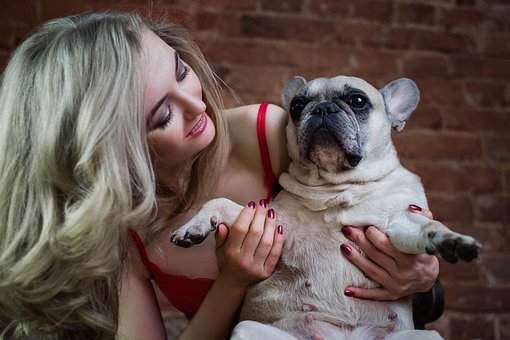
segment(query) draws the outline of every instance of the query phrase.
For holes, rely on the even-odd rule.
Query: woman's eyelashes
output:
[[[180,82],[184,80],[186,78],[190,71],[190,67],[186,65],[181,62],[181,64],[179,68],[179,73],[177,77],[177,80]]]
[[[167,127],[171,122],[173,115],[170,105],[166,105],[163,117],[159,121],[156,125],[155,128],[158,129],[163,129]]]

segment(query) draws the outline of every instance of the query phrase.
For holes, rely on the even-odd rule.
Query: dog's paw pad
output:
[[[477,258],[481,247],[477,241],[471,237],[454,233],[448,233],[440,235],[436,235],[436,233],[431,234],[429,233],[433,245],[426,246],[427,253],[431,250],[435,248],[444,260],[451,263],[456,263],[460,260],[465,261],[471,261]]]
[[[205,240],[209,234],[209,230],[202,231],[202,228],[195,228],[191,227],[186,230],[180,230],[180,229],[173,233],[171,237],[170,236],[170,241],[174,244],[178,246],[187,248],[195,245],[199,244]]]

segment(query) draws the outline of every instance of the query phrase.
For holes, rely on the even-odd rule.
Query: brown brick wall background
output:
[[[279,104],[279,88],[289,77],[298,74],[310,78],[325,75],[343,74],[360,76],[380,86],[399,77],[410,77],[416,81],[421,91],[421,104],[403,132],[394,136],[403,164],[421,176],[435,217],[457,230],[474,235],[484,244],[481,259],[475,264],[449,265],[442,261],[440,276],[446,291],[446,310],[442,317],[431,326],[448,339],[510,339],[510,333],[510,126],[510,0],[216,0],[147,1],[69,0],[0,0],[0,70],[4,67],[12,50],[34,26],[50,18],[85,11],[118,8],[164,11],[193,31],[213,66],[246,104],[268,100]]]

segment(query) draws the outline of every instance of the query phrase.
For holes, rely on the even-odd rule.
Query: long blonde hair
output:
[[[219,91],[213,75],[196,47],[183,32],[174,25],[156,24],[132,14],[101,13],[81,15],[58,19],[48,22],[21,44],[12,56],[2,77],[0,96],[0,322],[4,313],[8,320],[0,337],[17,338],[37,335],[45,338],[66,339],[80,338],[101,339],[113,338],[117,330],[119,285],[127,254],[127,229],[145,227],[153,219],[156,208],[156,184],[147,145],[147,129],[142,107],[144,83],[142,63],[141,38],[143,30],[151,29],[179,52],[184,60],[194,68],[202,82],[208,111],[219,128],[219,136],[225,124],[217,113],[221,108]],[[217,137],[211,146],[190,163],[187,178],[183,183],[181,210],[197,199],[208,196],[215,188],[202,186],[205,174],[199,169],[217,155],[215,179],[224,163],[226,148]],[[150,230],[154,235],[162,230],[156,222]]]

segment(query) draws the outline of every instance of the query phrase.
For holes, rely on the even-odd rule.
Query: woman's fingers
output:
[[[226,241],[226,245],[232,249],[239,250],[242,246],[244,242],[246,234],[255,215],[256,211],[256,206],[255,202],[251,201],[243,208],[239,216],[236,220],[230,227],[229,233],[228,237]]]

